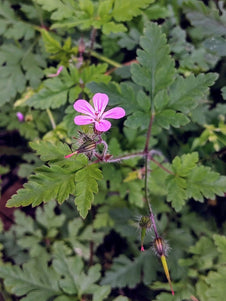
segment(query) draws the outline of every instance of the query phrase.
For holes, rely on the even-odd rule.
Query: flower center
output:
[[[95,120],[98,122],[100,122],[101,116],[100,117],[100,112],[95,112],[95,118],[96,116]]]

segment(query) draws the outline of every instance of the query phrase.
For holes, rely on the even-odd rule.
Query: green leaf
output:
[[[175,157],[172,163],[172,168],[174,173],[179,176],[184,177],[188,176],[189,172],[194,168],[195,168],[197,163],[199,159],[198,153],[196,152],[194,152],[189,154],[183,155],[180,157]]]
[[[186,191],[186,180],[182,178],[178,178],[171,176],[166,181],[168,193],[167,194],[167,201],[172,202],[172,204],[173,208],[177,211],[180,211],[181,209],[184,205],[187,198]]]
[[[216,235],[213,235],[214,242],[217,247],[217,249],[220,254],[221,258],[221,261],[223,264],[226,260],[226,236],[222,235],[214,234]]]
[[[169,54],[170,50],[167,44],[166,37],[162,32],[159,26],[154,23],[148,23],[145,30],[144,35],[140,40],[140,44],[143,49],[137,51],[138,56],[137,58],[140,64],[133,64],[131,67],[132,78],[137,84],[142,86],[154,96],[159,91],[167,87],[173,82],[175,70],[174,69],[174,63]]]
[[[64,160],[64,156],[70,153],[72,151],[71,150],[68,145],[61,142],[56,142],[58,143],[54,144],[48,141],[40,140],[39,141],[31,142],[30,141],[30,146],[35,150],[40,157],[42,161],[50,161],[51,163],[58,162]]]
[[[206,292],[207,300],[209,301],[213,300],[220,301],[224,299],[225,297],[226,291],[225,280],[224,282],[226,275],[226,268],[223,266],[216,271],[212,271],[210,272],[205,280],[205,281],[209,286],[209,287]]]
[[[223,99],[226,100],[226,86],[221,89]]]
[[[79,84],[80,81],[84,84],[88,83],[92,81],[99,82],[103,82],[107,83],[110,79],[110,77],[105,75],[104,74],[107,68],[107,64],[90,65],[89,67],[83,69],[81,74],[77,68],[70,66],[68,70],[65,67],[58,77],[48,79],[43,82],[43,86],[37,93],[32,96],[26,101],[26,105],[31,106],[38,109],[58,108],[66,103],[67,101],[72,102],[81,93],[82,89]],[[74,84],[77,83],[77,86]]]
[[[198,101],[202,99],[207,94],[209,86],[213,85],[213,84],[217,78],[217,74],[213,73],[209,73],[207,74],[201,74],[196,77],[193,74],[186,78],[180,77],[182,76],[177,77],[173,84],[170,88],[169,95],[170,98],[168,106],[170,108],[180,112],[187,113],[198,106],[199,102]]]
[[[130,300],[126,297],[122,296],[118,296],[117,298],[113,299],[113,301],[128,301]]]
[[[154,2],[154,0],[142,0],[138,1],[134,0],[126,1],[114,0],[113,16],[116,21],[128,21],[132,19],[134,17],[142,13],[141,9],[145,9],[148,5]]]
[[[152,255],[148,252],[144,253],[132,261],[123,255],[115,259],[110,271],[107,272],[101,283],[104,284],[110,284],[113,288],[117,287],[118,288],[126,287],[133,288],[142,281],[147,285],[151,283],[155,279],[156,275],[156,267],[157,263]],[[141,274],[144,274],[142,279]]]
[[[68,294],[73,294],[78,295],[79,299],[84,294],[93,294],[93,300],[100,301],[107,297],[110,291],[110,286],[104,286],[100,287],[94,283],[98,281],[101,275],[100,272],[100,265],[93,266],[89,269],[87,274],[84,273],[84,264],[80,256],[65,256],[66,251],[68,253],[66,245],[61,242],[56,242],[54,245],[54,255],[53,266],[56,272],[64,278],[60,280],[60,286],[63,291]]]
[[[42,57],[37,54],[31,53],[29,49],[20,47],[22,48],[17,47],[12,44],[4,43],[0,48],[0,86],[1,92],[0,101],[0,105],[4,104],[8,102],[17,95],[18,92],[22,93],[25,89],[26,82],[29,81],[31,86],[35,88],[39,84],[41,79],[43,75],[42,69],[46,64]]]
[[[43,42],[44,40],[45,50],[49,53],[55,54],[61,50],[61,46],[58,40],[54,39],[54,38],[48,31],[44,29],[40,29],[40,33],[41,31]]]
[[[7,202],[7,206],[10,207],[28,206],[29,205],[36,206],[43,202],[47,202],[51,200],[56,199],[60,203],[64,202],[70,195],[75,193],[75,179],[76,175],[75,172],[80,169],[84,164],[80,162],[78,156],[77,164],[73,164],[72,169],[68,169],[58,166],[59,165],[44,166],[36,169],[36,173],[30,177],[28,183],[24,184],[24,188],[18,190],[17,194],[13,195],[13,197]]]
[[[225,35],[226,25],[225,19],[223,15],[221,16],[216,6],[211,7],[211,8],[207,6],[202,2],[192,0],[194,1],[189,1],[184,5],[184,9],[186,13],[187,18],[190,20],[191,24],[195,27],[199,27],[204,35],[207,36],[214,36]]]
[[[108,35],[111,33],[115,33],[128,31],[127,30],[127,28],[122,24],[117,24],[113,22],[109,22],[105,24],[104,23],[102,28],[103,34]]]
[[[73,6],[73,1],[69,1],[53,0],[47,0],[49,1],[41,0],[37,0],[37,3],[42,6],[43,9],[48,11],[51,12],[52,12],[51,17],[51,19],[56,20],[62,20],[62,19],[71,17],[73,14],[73,10],[76,8],[74,4]]]
[[[51,108],[53,109],[58,108],[67,102],[69,90],[73,88],[72,82],[64,82],[58,77],[56,78],[49,79],[44,82],[44,88],[40,90],[37,94],[35,94],[30,98],[27,100],[26,104],[31,107],[33,107],[37,109],[44,109]]]
[[[87,216],[89,210],[94,199],[94,193],[98,193],[98,187],[97,180],[100,180],[102,177],[101,171],[98,169],[96,165],[92,164],[85,167],[76,173],[75,179],[76,181],[76,193],[75,204],[76,204],[81,216],[84,218]]]
[[[0,4],[0,14],[1,18],[0,23],[0,34],[3,34],[6,38],[11,39],[19,40],[23,38],[27,40],[33,38],[35,33],[33,26],[27,22],[20,20],[19,19],[14,12],[14,11],[11,7],[10,3],[5,1],[1,1]]]
[[[189,118],[185,116],[185,115],[181,113],[177,113],[176,111],[169,109],[164,110],[160,111],[162,112],[156,113],[155,118],[156,124],[163,128],[168,129],[170,128],[170,125],[176,128],[178,128],[181,126],[183,126],[190,122]]]
[[[225,38],[221,37],[213,37],[213,36],[210,38],[205,40],[204,43],[205,48],[210,52],[215,54],[215,53],[219,56],[226,56],[226,42]]]
[[[26,81],[23,74],[20,63],[19,63],[22,56],[22,52],[16,47],[11,45],[4,44],[0,49],[0,65],[5,65],[0,67],[0,86],[1,92],[0,101],[0,105],[2,105],[9,101],[16,96],[17,92],[22,92],[25,88]]]
[[[189,197],[193,197],[195,200],[203,202],[204,198],[214,199],[216,195],[223,196],[225,191],[226,179],[226,177],[222,176],[221,176],[216,172],[210,171],[212,170],[208,167],[202,166],[198,166],[193,169],[189,175],[188,179],[187,192],[187,196]]]
[[[144,207],[143,195],[142,194],[143,186],[143,182],[142,182],[138,180],[137,181],[133,181],[128,183],[129,199],[130,204],[133,206],[142,207],[140,208]]]
[[[175,157],[172,163],[172,169],[175,175],[169,175],[166,180],[167,188],[168,189],[167,200],[171,202],[176,211],[180,211],[182,207],[187,199],[192,198],[198,201],[203,202],[204,198],[214,199],[216,195],[223,196],[224,194],[226,182],[226,177],[221,176],[216,172],[212,171],[209,167],[203,166],[197,166],[198,160],[198,153],[193,153],[184,155],[181,157]]]
[[[36,211],[36,219],[38,223],[48,230],[48,231],[53,229],[54,228],[61,228],[65,220],[65,215],[56,215],[54,211],[56,204],[53,202],[49,202],[42,207],[38,207]],[[48,237],[50,237],[49,234]]]
[[[48,301],[52,297],[59,295],[60,291],[57,284],[59,280],[59,278],[52,268],[47,266],[47,264],[44,259],[40,256],[39,260],[30,261],[24,264],[22,268],[18,266],[2,265],[0,267],[0,277],[4,279],[4,283],[5,285],[11,293],[17,296],[21,296],[26,295],[26,298],[23,299],[27,301],[39,300]]]
[[[66,257],[65,254],[66,246],[60,242],[56,242],[54,245],[54,252],[53,267],[58,274],[65,277],[64,278],[60,280],[60,286],[66,294],[77,294],[78,292],[78,285],[77,283],[84,266],[82,259],[79,257]]]

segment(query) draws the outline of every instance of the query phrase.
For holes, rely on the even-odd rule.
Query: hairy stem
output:
[[[153,114],[151,114],[151,116],[149,124],[147,133],[145,146],[144,148],[144,152],[146,153],[148,152],[149,144],[149,143],[151,136],[152,127],[155,115]]]

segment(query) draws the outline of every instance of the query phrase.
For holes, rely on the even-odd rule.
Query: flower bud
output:
[[[22,122],[24,121],[24,116],[21,112],[17,112],[16,115],[19,121]]]
[[[139,222],[139,225],[141,229],[141,251],[145,251],[144,250],[143,244],[147,229],[149,229],[151,226],[151,221],[149,217],[147,216],[142,216]]]
[[[76,151],[70,154],[65,156],[65,158],[69,158],[74,155],[81,153],[83,153],[87,154],[88,158],[91,154],[92,155],[93,152],[96,148],[96,144],[98,144],[94,141],[90,139],[88,140],[81,145]]]
[[[139,222],[139,226],[142,228],[146,228],[146,229],[151,227],[151,221],[149,217],[147,216],[142,216]]]
[[[154,250],[156,255],[160,256],[158,257],[165,256],[166,256],[168,250],[168,246],[166,242],[160,237],[156,237],[153,243]]]
[[[91,140],[89,141],[87,141],[80,146],[77,150],[77,153],[88,153],[94,151],[96,148],[96,142]]]

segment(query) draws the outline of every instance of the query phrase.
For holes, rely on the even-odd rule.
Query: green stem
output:
[[[51,111],[49,110],[51,109],[46,109],[46,111],[50,120],[52,127],[54,130],[56,128],[56,124],[53,116]]]
[[[110,65],[114,66],[114,67],[118,68],[122,67],[122,65],[102,55],[92,50],[90,52],[91,56],[95,57],[96,58],[109,64]]]

